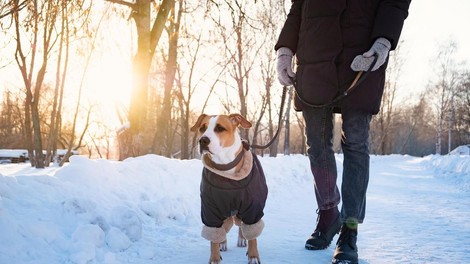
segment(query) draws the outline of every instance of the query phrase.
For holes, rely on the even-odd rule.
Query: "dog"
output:
[[[249,151],[248,143],[241,139],[238,128],[248,129],[253,125],[240,114],[218,115],[210,115],[202,114],[190,130],[199,133],[199,149],[202,155],[201,159],[204,166],[201,181],[201,217],[204,225],[201,233],[202,237],[210,241],[210,255],[209,264],[219,264],[222,260],[220,251],[227,251],[226,235],[235,223],[239,228],[237,246],[246,247],[248,241],[248,264],[260,264],[260,259],[257,244],[257,238],[262,232],[264,225],[262,218],[264,214],[263,210],[266,202],[268,191],[264,174],[260,163],[255,154]]]

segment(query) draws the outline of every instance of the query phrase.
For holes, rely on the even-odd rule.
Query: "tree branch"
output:
[[[24,1],[16,6],[5,13],[4,14],[0,14],[0,19],[1,19],[7,16],[11,15],[16,12],[18,12],[20,11],[27,6],[27,0]]]
[[[113,3],[122,5],[127,6],[131,8],[134,8],[135,7],[135,3],[131,3],[126,1],[120,0],[105,0],[105,1]]]

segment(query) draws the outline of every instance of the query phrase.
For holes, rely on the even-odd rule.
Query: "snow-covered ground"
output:
[[[199,160],[174,160],[152,155],[118,161],[94,160],[72,155],[70,164],[62,168],[52,167],[40,170],[31,168],[26,164],[14,164],[0,165],[0,264],[39,263],[43,264],[128,263],[170,263],[177,264],[208,263],[209,243],[200,237],[201,225],[200,217],[199,184],[202,166]],[[470,155],[457,155],[416,157],[397,155],[384,156],[372,156],[367,215],[365,223],[359,227],[359,245],[360,263],[469,263],[470,257]],[[260,158],[267,178],[269,193],[264,219],[266,227],[258,242],[263,264],[298,263],[329,263],[334,250],[334,243],[326,250],[313,252],[304,249],[304,242],[314,228],[316,219],[312,177],[309,171],[308,157],[299,155],[272,158]],[[229,236],[229,251],[223,253],[224,263],[246,263],[245,248],[236,248],[236,231],[232,230]],[[341,176],[343,155],[337,155],[338,169]]]

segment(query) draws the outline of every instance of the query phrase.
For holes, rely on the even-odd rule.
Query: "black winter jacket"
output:
[[[322,104],[330,102],[335,96],[349,87],[357,73],[350,69],[351,63],[355,56],[366,52],[378,37],[386,37],[392,43],[392,50],[396,48],[411,0],[336,0],[332,1],[322,0],[293,0],[291,8],[275,48],[288,47],[296,54],[298,68],[296,73],[297,89],[300,96],[308,102],[314,104]],[[338,106],[361,109],[376,115],[379,110],[384,87],[386,64],[368,75],[366,79],[350,94],[340,102]]]

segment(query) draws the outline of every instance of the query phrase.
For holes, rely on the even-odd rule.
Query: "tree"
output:
[[[57,144],[60,137],[62,117],[62,110],[67,72],[70,54],[71,35],[73,35],[71,28],[77,27],[73,22],[84,23],[77,28],[87,29],[87,20],[85,19],[80,22],[80,17],[84,15],[88,16],[91,7],[82,11],[79,9],[82,7],[73,5],[68,6],[66,2],[61,2],[62,6],[60,10],[60,29],[58,53],[56,68],[56,74],[52,106],[47,143],[45,165],[48,166],[52,160],[54,156],[57,156]],[[74,18],[74,14],[78,14],[78,18]],[[67,159],[70,153],[66,153]]]
[[[457,146],[470,143],[470,91],[470,71],[464,71],[459,77],[459,81],[456,92],[455,99],[455,105],[454,128],[456,136],[454,138],[456,147]]]
[[[172,6],[168,23],[167,31],[169,39],[168,48],[168,53],[166,61],[164,85],[164,92],[162,108],[158,116],[159,124],[156,128],[155,138],[156,144],[154,144],[154,153],[160,154],[166,156],[170,156],[173,150],[172,150],[174,135],[172,132],[172,120],[171,116],[173,103],[172,94],[177,68],[178,46],[180,27],[183,11],[183,0],[178,0],[178,7]]]
[[[431,91],[430,96],[432,96],[434,102],[437,120],[436,125],[436,154],[441,154],[442,150],[442,139],[446,117],[448,117],[448,126],[453,127],[453,118],[451,117],[455,106],[454,102],[458,80],[458,73],[456,69],[457,65],[453,57],[457,48],[457,44],[453,41],[440,45],[437,57],[435,60],[437,80],[431,84]]]
[[[62,18],[61,14],[68,8],[77,7],[73,10],[83,15],[86,20],[86,14],[89,10],[84,4],[84,0],[74,1],[63,1],[58,5],[56,1],[48,0],[35,0],[31,1],[10,1],[10,11],[6,14],[11,14],[13,23],[14,35],[16,43],[16,48],[14,56],[17,65],[23,79],[25,90],[24,136],[32,166],[42,169],[45,165],[45,159],[43,155],[43,143],[41,125],[41,117],[39,111],[40,97],[49,64],[50,58],[56,48],[57,40],[61,34],[64,34],[63,27],[58,26]],[[39,67],[38,71],[35,67]]]
[[[397,91],[399,87],[399,81],[402,67],[404,62],[400,54],[400,48],[397,48],[390,56],[389,58],[386,77],[380,110],[378,114],[373,118],[371,126],[371,138],[372,144],[370,145],[374,148],[373,152],[383,155],[391,153],[394,140],[392,132],[395,114],[395,102]],[[402,43],[397,46],[401,47]]]
[[[174,6],[175,0],[163,0],[160,5],[154,3],[157,14],[152,27],[150,29],[151,15],[151,0],[137,0],[134,2],[129,2],[121,0],[105,0],[107,1],[125,6],[131,8],[131,16],[135,22],[137,33],[137,51],[134,57],[133,64],[133,86],[129,112],[129,128],[122,131],[120,138],[120,159],[139,155],[143,153],[142,142],[143,133],[147,118],[149,70],[158,44],[170,11]],[[168,123],[161,123],[160,126],[168,126]]]
[[[286,113],[280,113],[280,105],[275,103],[280,102],[282,88],[277,82],[275,69],[276,61],[276,54],[273,48],[279,31],[280,21],[286,16],[283,1],[273,0],[266,0],[260,3],[273,8],[263,8],[259,15],[258,21],[263,29],[261,32],[256,32],[257,37],[265,44],[260,49],[261,56],[254,58],[259,61],[259,70],[262,77],[261,81],[265,89],[260,89],[260,96],[263,102],[259,108],[261,109],[259,116],[258,124],[261,124],[263,121],[267,123],[268,141],[274,137],[276,130],[281,128],[274,127],[278,124],[276,116],[283,116],[286,122],[285,131],[289,135],[290,127],[290,96],[287,99]],[[278,154],[279,137],[269,148],[269,156],[274,157]],[[290,147],[290,136],[284,137],[284,152],[289,151]],[[253,138],[253,144],[257,143],[258,134],[263,132],[255,128]],[[267,121],[262,117],[267,115]]]
[[[22,100],[19,94],[15,94],[8,90],[4,91],[3,100],[0,106],[0,148],[26,148],[22,139],[24,134],[23,110],[20,103]]]
[[[175,95],[177,99],[178,111],[180,116],[179,121],[180,133],[181,155],[181,159],[191,158],[196,156],[195,145],[196,147],[196,133],[191,137],[190,126],[197,116],[204,112],[217,84],[221,81],[221,77],[227,68],[227,64],[211,59],[214,58],[204,55],[213,51],[213,47],[216,40],[208,38],[207,32],[211,30],[204,26],[208,23],[208,14],[210,9],[205,8],[204,4],[199,3],[195,6],[186,6],[186,9],[192,10],[192,16],[186,16],[186,18],[181,26],[181,43],[180,48],[181,58],[178,64]],[[193,99],[198,91],[204,91],[204,95],[200,97],[205,101],[200,105],[194,105]],[[203,24],[199,27],[193,27],[197,23]]]
[[[217,11],[212,14],[213,20],[223,43],[223,49],[225,53],[224,60],[229,64],[228,71],[229,76],[234,82],[235,92],[237,95],[238,101],[237,105],[239,109],[238,112],[243,116],[248,118],[248,104],[247,100],[250,90],[250,74],[256,65],[256,59],[259,55],[260,48],[264,46],[264,42],[258,38],[257,34],[261,30],[255,26],[256,19],[252,17],[253,4],[250,2],[236,0],[227,2],[221,5],[217,5]],[[242,138],[248,139],[248,129],[242,132]],[[229,106],[234,103],[229,101],[225,106]],[[231,17],[227,20],[227,16]],[[231,96],[226,97],[231,99]]]

